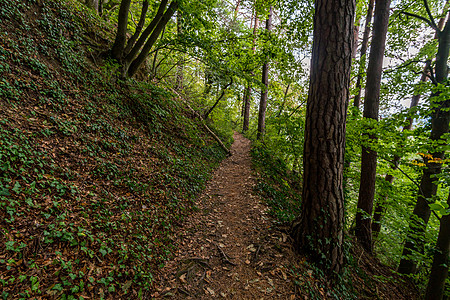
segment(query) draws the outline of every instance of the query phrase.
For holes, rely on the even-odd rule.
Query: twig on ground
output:
[[[219,250],[219,251],[222,255],[222,256],[225,261],[226,262],[234,266],[238,265],[237,264],[231,261],[230,260],[228,256],[226,254],[221,248],[218,244],[214,243]]]

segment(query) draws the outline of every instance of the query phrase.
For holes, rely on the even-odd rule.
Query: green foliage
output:
[[[282,159],[275,158],[268,148],[261,145],[257,145],[252,148],[252,155],[254,166],[260,176],[257,183],[256,189],[261,195],[265,202],[269,205],[271,214],[283,223],[290,222],[300,213],[300,201],[301,193],[299,189],[300,181],[298,174],[291,172]]]
[[[175,247],[173,231],[192,207],[194,199],[203,188],[213,169],[225,154],[202,129],[201,124],[193,119],[182,104],[172,99],[174,95],[158,85],[133,81],[116,81],[117,64],[107,60],[103,63],[97,51],[85,45],[102,39],[92,32],[102,32],[106,28],[94,28],[101,22],[76,1],[38,1],[0,1],[2,21],[0,35],[3,41],[0,46],[0,103],[2,115],[0,122],[0,214],[3,219],[0,272],[7,275],[0,280],[3,299],[13,295],[24,298],[52,297],[64,299],[74,299],[101,289],[101,298],[147,293],[153,286],[153,275],[173,254]],[[230,138],[229,130],[222,136]]]

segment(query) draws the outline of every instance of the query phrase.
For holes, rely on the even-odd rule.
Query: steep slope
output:
[[[153,276],[170,256],[176,245],[172,235],[173,229],[191,209],[194,197],[201,191],[212,170],[225,154],[172,94],[154,85],[134,81],[116,82],[117,66],[99,55],[110,43],[112,29],[76,1],[0,0],[0,276],[1,296],[5,299],[28,298],[89,298],[124,299],[146,297],[153,288]]]

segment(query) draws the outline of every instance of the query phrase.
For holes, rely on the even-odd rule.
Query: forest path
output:
[[[231,149],[232,155],[223,161],[197,202],[198,210],[186,219],[176,237],[179,242],[179,249],[173,260],[167,263],[155,280],[156,287],[155,298],[166,297],[174,299],[212,299],[216,298],[233,299],[295,299],[295,288],[288,267],[294,260],[293,255],[289,248],[288,238],[286,234],[274,228],[273,223],[267,213],[268,207],[255,195],[253,190],[256,183],[251,171],[250,141],[238,133],[234,133],[234,142]]]

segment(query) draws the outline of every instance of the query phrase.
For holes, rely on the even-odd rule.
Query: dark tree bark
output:
[[[145,23],[146,15],[148,10],[149,4],[148,0],[144,0],[142,6],[140,18],[134,34],[133,35],[128,41],[126,46],[124,50],[124,55],[127,55],[130,51],[134,45],[136,41],[140,35],[142,30]]]
[[[371,29],[371,25],[373,13],[373,9],[375,0],[369,0],[368,8],[366,18],[366,22],[365,24],[363,38],[361,46],[360,57],[360,63],[358,71],[356,86],[357,92],[354,99],[354,105],[359,109],[361,96],[362,78],[364,72],[366,59],[366,54],[368,46],[370,33]]]
[[[169,0],[162,0],[160,4],[157,12],[155,16],[139,38],[128,54],[126,55],[125,60],[127,63],[131,63],[139,52],[149,36],[150,36],[155,28],[159,23],[164,14],[168,1]]]
[[[250,113],[251,93],[252,89],[251,88],[251,84],[249,81],[245,92],[244,93],[244,110],[243,108],[244,113],[243,128],[243,132],[246,132],[249,128]],[[253,53],[256,51],[256,36],[258,25],[258,17],[255,10],[255,21],[253,29],[253,36],[254,36],[252,49]]]
[[[364,118],[374,119],[378,121],[379,103],[382,69],[384,55],[386,36],[388,27],[390,0],[377,0],[375,8],[373,34],[367,73],[367,82],[365,92],[364,110],[363,114]],[[377,161],[377,153],[373,150],[366,146],[362,146],[361,169],[361,175],[359,193],[357,208],[355,233],[358,240],[363,247],[367,252],[372,253],[372,242],[371,221],[375,192],[375,185]],[[375,136],[370,136],[371,140],[375,139]]]
[[[343,244],[344,210],[343,177],[345,142],[345,127],[349,92],[353,37],[353,22],[355,10],[355,2],[351,0],[317,0],[315,4],[313,49],[312,54],[310,80],[305,129],[303,188],[302,197],[302,210],[300,215],[292,224],[292,234],[296,249],[307,254],[330,274],[334,272],[339,273],[344,265]]]
[[[265,117],[267,105],[268,93],[269,82],[268,78],[269,66],[269,57],[267,56],[262,68],[262,82],[264,86],[264,90],[261,91],[261,96],[259,108],[258,119],[257,140],[262,139],[265,131]],[[266,32],[270,33],[272,26],[272,19],[273,9],[274,8],[270,7],[268,19],[266,21]]]
[[[111,55],[113,59],[121,60],[123,56],[125,47],[126,39],[126,34],[128,21],[128,17],[131,1],[132,0],[122,0],[119,11],[118,20],[118,26],[114,44],[113,45],[111,51]]]
[[[403,274],[411,274],[416,272],[417,266],[417,262],[411,259],[411,255],[414,251],[423,253],[424,235],[431,212],[429,204],[433,202],[432,198],[436,195],[438,186],[437,185],[436,175],[441,174],[442,164],[435,161],[442,160],[445,153],[442,149],[438,149],[431,154],[433,159],[425,158],[426,167],[423,172],[422,176],[417,200],[410,222],[405,244],[403,250],[402,257],[397,271]],[[431,94],[430,102],[436,106],[431,115],[431,129],[430,140],[436,143],[442,139],[443,135],[449,132],[450,114],[450,99],[439,101],[440,92],[438,91]],[[434,84],[440,83],[444,85],[447,80],[448,72],[447,62],[449,57],[450,45],[450,22],[447,20],[445,27],[439,34],[439,43],[436,61]]]
[[[152,33],[143,47],[140,53],[131,63],[128,70],[128,76],[131,77],[135,74],[141,65],[145,60],[154,44],[158,38],[160,34],[167,24],[175,12],[178,8],[178,1],[172,1],[168,8],[156,26]]]
[[[450,215],[446,215],[441,218],[440,223],[440,228],[439,232],[433,261],[425,298],[427,300],[438,300],[443,299],[444,289],[446,280],[448,276],[449,265],[450,261],[449,257],[450,255]],[[450,193],[447,202],[450,206]]]

